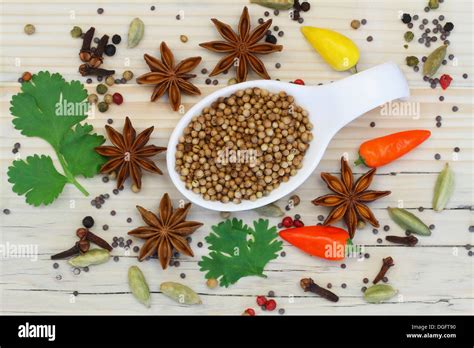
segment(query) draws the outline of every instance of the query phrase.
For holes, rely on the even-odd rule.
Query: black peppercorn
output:
[[[267,43],[276,44],[277,42],[277,38],[273,35],[267,35],[265,39],[265,40]]]
[[[443,30],[447,32],[449,32],[453,30],[454,28],[454,24],[452,22],[448,22],[443,26]]]
[[[82,223],[85,228],[91,228],[94,224],[94,220],[91,216],[87,216],[83,218]]]
[[[410,15],[406,13],[403,14],[401,19],[404,24],[406,24],[410,23],[412,19],[411,15]]]
[[[121,40],[121,36],[117,34],[115,34],[114,36],[113,34],[112,40],[113,44],[118,45],[116,44],[120,44]]]

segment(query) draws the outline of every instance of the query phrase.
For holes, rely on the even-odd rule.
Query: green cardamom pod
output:
[[[160,285],[160,289],[164,295],[169,297],[179,303],[182,304],[188,305],[201,304],[202,302],[200,298],[197,293],[196,293],[190,288],[182,284],[174,282],[165,282]]]
[[[71,265],[77,267],[86,267],[92,265],[96,265],[104,263],[108,261],[110,257],[109,251],[105,249],[91,249],[85,253],[72,258],[67,262]]]
[[[406,59],[406,63],[409,67],[413,67],[418,65],[419,63],[419,59],[415,56],[407,56]]]
[[[414,38],[414,33],[412,31],[408,31],[404,34],[404,38],[406,42],[411,42]]]
[[[442,211],[445,207],[453,192],[454,188],[454,174],[450,167],[448,163],[446,163],[444,168],[439,174],[435,185],[434,194],[432,205],[433,209],[438,212]]]
[[[388,207],[389,216],[390,216],[392,220],[405,230],[417,234],[427,236],[431,235],[431,231],[427,225],[420,220],[420,219],[410,212],[404,209],[400,208],[394,208]]]
[[[443,61],[446,55],[447,49],[447,45],[443,45],[434,50],[427,58],[424,64],[423,69],[423,75],[431,77],[432,76],[437,72]]]
[[[130,24],[130,25],[128,33],[128,46],[129,48],[133,48],[137,46],[142,39],[144,35],[144,24],[142,20],[138,18],[134,18]]]
[[[273,9],[283,10],[287,10],[292,8],[294,5],[294,0],[250,0],[250,3],[258,4],[259,5]]]
[[[130,289],[132,293],[138,301],[145,305],[146,307],[150,307],[150,293],[148,285],[142,272],[139,267],[135,266],[131,266],[128,271],[128,280]]]
[[[398,291],[391,286],[386,284],[377,284],[368,288],[364,293],[364,300],[370,303],[379,303],[383,301],[391,299],[392,297],[396,295]]]
[[[257,208],[253,209],[261,216],[268,217],[280,217],[284,215],[284,213],[279,206],[274,203],[270,203],[270,204]]]
[[[438,9],[439,7],[439,0],[429,0],[428,3],[428,7],[431,9]]]

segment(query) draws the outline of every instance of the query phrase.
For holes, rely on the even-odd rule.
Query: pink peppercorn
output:
[[[123,96],[119,93],[114,93],[113,96],[113,102],[118,105],[121,105],[123,102]]]

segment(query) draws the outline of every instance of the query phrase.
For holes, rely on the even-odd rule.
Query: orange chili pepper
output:
[[[334,261],[345,259],[347,245],[352,245],[352,243],[348,232],[343,229],[331,226],[321,226],[308,226],[283,230],[279,232],[280,237],[294,246],[311,255]]]
[[[368,167],[376,168],[387,164],[395,160],[404,155],[416,147],[430,137],[431,133],[429,130],[412,130],[410,131],[404,131],[366,141],[359,147],[359,158],[355,161],[355,165],[364,164]]]

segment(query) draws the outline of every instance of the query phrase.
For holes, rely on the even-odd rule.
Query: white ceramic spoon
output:
[[[409,89],[405,78],[396,64],[392,63],[385,63],[333,83],[320,86],[304,86],[270,80],[260,80],[250,81],[225,87],[207,96],[189,110],[181,119],[175,128],[169,140],[167,151],[167,166],[169,174],[174,184],[181,193],[193,203],[212,210],[221,211],[239,211],[257,208],[275,201],[292,192],[310,176],[320,161],[332,137],[345,125],[370,110],[392,100],[409,96]],[[199,115],[202,110],[220,97],[227,97],[238,90],[253,87],[263,88],[273,92],[284,91],[295,98],[295,103],[308,111],[310,119],[313,125],[313,138],[303,160],[303,166],[287,183],[282,183],[267,196],[260,198],[255,201],[245,200],[238,204],[204,200],[202,196],[187,189],[175,169],[175,157],[176,147],[179,138],[193,117]]]

